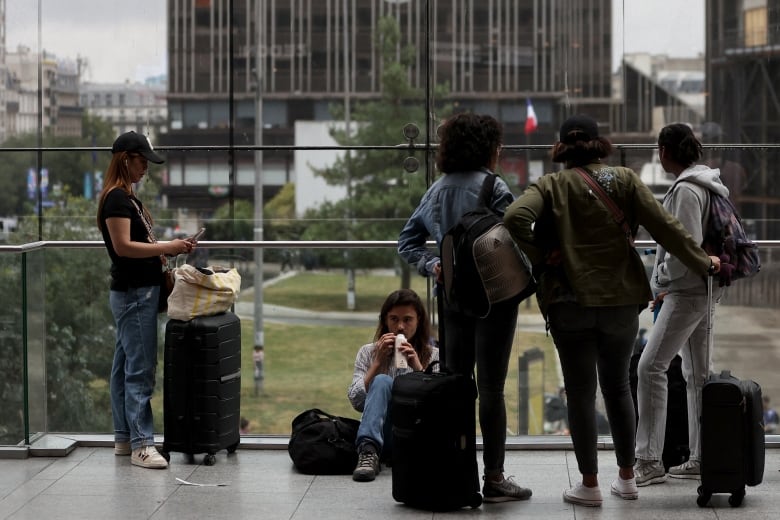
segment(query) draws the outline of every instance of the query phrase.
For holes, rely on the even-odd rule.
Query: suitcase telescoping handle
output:
[[[713,311],[713,276],[707,274],[706,278],[707,280],[706,284],[707,288],[707,300],[706,337],[707,349],[706,353],[707,373],[710,373],[711,361],[711,357],[713,349],[713,321],[712,317]]]

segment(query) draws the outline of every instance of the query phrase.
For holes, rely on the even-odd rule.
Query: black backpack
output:
[[[492,304],[509,301],[518,303],[535,292],[536,283],[532,275],[530,262],[525,254],[517,247],[503,223],[503,218],[490,208],[496,175],[488,174],[482,184],[476,208],[464,214],[454,226],[444,234],[441,245],[441,262],[445,299],[451,308],[473,317],[484,318],[489,314]]]

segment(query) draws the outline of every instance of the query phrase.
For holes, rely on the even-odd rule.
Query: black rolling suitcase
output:
[[[392,495],[395,500],[417,508],[433,511],[449,511],[469,506],[475,508],[482,504],[480,490],[476,451],[475,405],[477,390],[473,379],[467,376],[446,373],[414,372],[395,378],[392,391],[391,410],[393,438],[392,451]]]
[[[226,448],[230,454],[235,451],[239,443],[241,368],[240,347],[241,339],[239,318],[230,311],[215,316],[197,317],[189,321],[168,320],[165,333],[163,406],[164,410],[164,438],[162,453],[167,460],[171,451],[182,452],[191,455],[205,453],[204,464],[214,465],[216,452]]]
[[[729,371],[724,371],[719,374],[710,374],[702,390],[701,440],[701,484],[698,489],[697,505],[706,507],[714,493],[730,493],[729,504],[735,507],[740,505],[745,495],[745,487],[759,485],[763,477],[765,458],[765,445],[761,388],[755,381],[741,380],[731,375]],[[708,349],[712,344],[711,322],[708,326]],[[711,278],[708,285],[711,308]]]

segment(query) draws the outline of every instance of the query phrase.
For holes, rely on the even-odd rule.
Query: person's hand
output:
[[[659,293],[658,293],[652,302],[650,302],[650,311],[654,311],[656,307],[660,306],[664,298],[668,292],[669,291],[664,291]]]
[[[387,363],[389,359],[391,359],[394,354],[395,346],[395,335],[391,333],[385,333],[374,344],[374,361],[380,365]]]
[[[717,256],[709,256],[711,263],[709,270],[708,269],[708,274],[711,275],[717,274],[720,270],[721,266],[721,258]]]
[[[436,282],[441,283],[443,283],[442,274],[441,263],[436,263],[434,266],[433,271],[435,278]]]
[[[188,254],[195,248],[195,244],[187,240],[183,239],[175,239],[170,241],[165,244],[165,254],[173,256],[180,254]]]
[[[406,358],[408,363],[409,367],[416,371],[422,371],[423,369],[421,362],[418,357],[416,352],[411,344],[407,340],[400,345],[399,350]]]
[[[725,254],[720,256],[720,264],[718,272],[719,280],[719,287],[730,286],[735,268],[733,264],[729,263],[729,257]]]

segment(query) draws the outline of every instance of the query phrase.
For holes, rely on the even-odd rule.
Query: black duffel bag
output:
[[[354,419],[331,415],[319,409],[310,409],[298,415],[292,422],[292,431],[288,447],[288,452],[296,468],[302,473],[319,475],[326,474],[351,474],[357,463],[357,452],[355,444],[358,429],[360,422]]]

